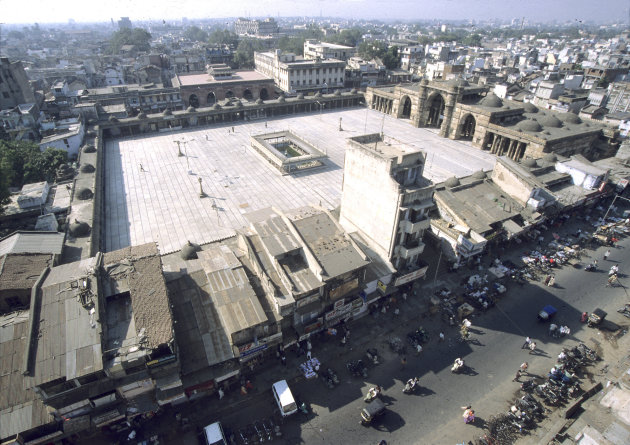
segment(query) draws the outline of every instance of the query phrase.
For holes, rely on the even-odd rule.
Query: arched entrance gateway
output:
[[[248,89],[246,89],[243,93],[243,98],[248,101],[252,101],[253,100],[253,96],[252,92]]]
[[[472,140],[475,132],[476,121],[472,114],[468,114],[464,120],[461,127],[460,138],[467,140]]]
[[[235,96],[233,92],[234,91],[229,90],[225,93],[225,97],[229,99],[229,98],[233,98]]]
[[[207,96],[207,105],[213,105],[215,102],[216,104],[216,96],[214,92],[210,92]]]
[[[198,108],[199,106],[199,100],[197,96],[198,95],[192,94],[189,97],[188,102],[189,100],[189,106],[191,106],[195,108]]]
[[[402,101],[402,111],[401,118],[408,119],[410,118],[411,112],[411,108],[412,106],[410,98],[407,96],[405,96]]]
[[[428,117],[426,122],[426,126],[436,128],[440,128],[444,117],[445,102],[441,94],[435,94],[429,103]]]
[[[269,99],[269,95],[267,90],[266,88],[262,88],[260,91],[260,93],[259,98],[264,101]]]

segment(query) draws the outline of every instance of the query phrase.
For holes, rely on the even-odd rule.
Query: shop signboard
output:
[[[424,277],[429,266],[424,266],[411,273],[401,276],[396,279],[394,284],[397,287],[415,280]]]

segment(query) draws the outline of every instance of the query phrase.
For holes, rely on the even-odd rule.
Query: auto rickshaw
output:
[[[365,425],[369,425],[375,418],[380,416],[385,412],[386,408],[385,404],[378,398],[376,398],[363,408],[361,412],[361,423]]]
[[[547,305],[542,308],[542,309],[538,314],[538,320],[544,322],[550,321],[555,315],[557,313],[557,309],[551,305]]]
[[[594,327],[602,323],[605,318],[606,318],[607,314],[606,312],[599,308],[597,308],[590,314],[588,318],[587,325],[590,327]]]

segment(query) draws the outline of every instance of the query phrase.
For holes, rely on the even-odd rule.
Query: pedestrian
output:
[[[420,355],[420,353],[421,353],[423,349],[421,345],[418,343],[416,347],[416,355]]]
[[[311,340],[307,340],[307,351],[311,351],[312,347],[312,345],[310,341]]]
[[[534,354],[536,349],[536,343],[532,341],[529,345],[530,353],[530,354]]]
[[[551,275],[551,276],[548,283],[546,284],[550,287],[553,287],[555,282],[555,275]]]
[[[247,390],[245,386],[243,385],[241,385],[241,391],[240,389],[241,395],[247,395]]]
[[[141,172],[145,172],[145,171],[142,164],[140,162],[139,167],[139,168]]]
[[[466,416],[465,418],[465,422],[466,424],[470,423],[474,423],[475,416],[474,415],[474,410],[471,409],[466,412],[465,411]]]
[[[265,122],[265,128],[268,128],[268,124],[269,123]]]
[[[596,258],[593,263],[593,264],[596,269],[598,265],[598,261]]]
[[[402,356],[401,359],[401,369],[405,369],[407,362],[406,356]]]
[[[281,357],[281,364],[284,366],[286,366],[286,356],[283,354]]]
[[[445,340],[445,338],[444,333],[440,332],[439,335],[439,341],[441,342]]]
[[[520,366],[521,374],[525,374],[525,373],[529,375],[529,372],[527,371],[528,367],[528,363],[527,362],[523,362]]]
[[[232,133],[236,132],[235,131],[234,127],[232,125]]]
[[[220,388],[218,388],[218,394],[220,401],[224,396],[224,391]]]
[[[522,349],[524,349],[529,348],[530,344],[531,344],[532,340],[530,337],[526,337],[524,344],[522,345]]]
[[[522,372],[519,368],[516,372],[515,379],[514,377],[513,382],[518,382],[521,376]]]
[[[311,360],[312,356],[312,354],[310,350],[308,350],[306,356],[307,354],[307,360]]]
[[[343,346],[345,345],[347,340],[346,335],[344,335],[341,340],[341,345]]]
[[[551,274],[547,274],[544,280],[544,284],[547,286],[548,286],[550,281],[552,277]]]
[[[606,260],[607,260],[611,253],[611,251],[609,248],[604,254],[603,259]]]

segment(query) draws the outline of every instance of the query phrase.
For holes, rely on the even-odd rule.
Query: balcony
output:
[[[406,259],[410,258],[416,255],[420,255],[423,251],[425,246],[420,240],[413,240],[396,246],[395,251],[401,258]]]
[[[417,221],[404,220],[400,221],[399,227],[401,231],[407,234],[414,234],[425,230],[429,228],[430,224],[430,219],[425,216],[420,217],[415,219]]]

